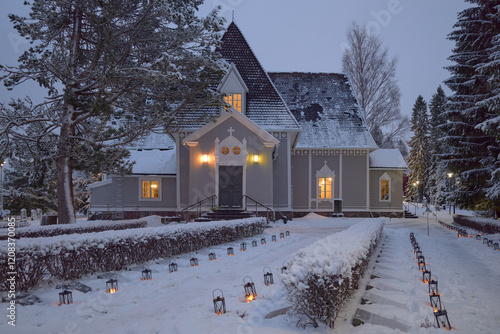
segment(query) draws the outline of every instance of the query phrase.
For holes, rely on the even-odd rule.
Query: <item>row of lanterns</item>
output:
[[[66,304],[73,304],[72,291],[68,290],[64,290],[59,293],[59,305]],[[106,286],[105,293],[115,293],[118,289],[118,281],[115,274],[115,279],[112,278],[106,281]],[[152,271],[146,267],[141,273],[140,281],[152,280]],[[268,271],[264,273],[264,281],[265,285],[269,285],[274,284],[273,278],[270,268]],[[247,286],[245,289],[245,296],[249,302],[257,297],[253,283],[252,281],[248,287],[253,286],[253,293],[247,295]],[[178,266],[176,262],[169,263],[169,274],[178,271]],[[224,303],[224,298],[223,295],[216,298],[214,297],[214,308],[216,308],[216,313],[219,314],[216,307],[216,300],[217,298],[217,303]],[[199,258],[193,257],[190,260],[190,266],[199,266],[198,259]],[[215,252],[211,251],[208,255],[209,262],[217,259]],[[285,239],[285,236],[290,236],[290,232],[288,230],[285,232],[280,232],[280,239]],[[228,247],[227,252],[228,256],[234,256],[234,247]],[[240,251],[247,251],[246,243],[244,242],[240,244]],[[257,247],[257,240],[252,240],[252,247]],[[276,235],[272,235],[271,239],[274,242],[278,241]],[[261,237],[261,244],[266,245],[266,239]],[[281,269],[282,271],[286,270],[285,264]],[[222,293],[221,289],[216,289],[214,292],[218,290]],[[225,312],[225,304],[224,306],[224,314]]]
[[[481,233],[475,234],[469,234],[467,230],[462,228],[457,227],[440,221],[440,224],[451,231],[457,231],[457,236],[460,237],[467,237],[471,238],[476,237],[474,238],[478,241],[483,241],[483,244],[485,244],[489,247],[493,248],[495,250],[500,250],[500,247],[499,242],[495,242],[495,240],[489,239],[485,237],[483,239]]]
[[[451,328],[447,312],[441,300],[440,295],[438,291],[438,281],[436,276],[431,274],[430,265],[425,262],[425,258],[416,240],[413,231],[410,234],[410,239],[414,248],[414,253],[416,257],[419,271],[422,272],[422,281],[428,285],[428,291],[430,300],[430,304],[433,309],[433,311],[438,327],[441,327],[450,330]]]

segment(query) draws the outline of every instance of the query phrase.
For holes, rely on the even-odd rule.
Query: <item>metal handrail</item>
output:
[[[417,211],[416,213],[418,207],[419,206],[411,202],[406,202],[408,206],[407,209],[408,212],[410,212],[410,205],[413,205],[415,208],[415,215],[417,215]],[[406,207],[406,206],[403,202],[403,206]]]
[[[274,210],[267,206],[261,203],[247,195],[243,195],[242,197],[242,201],[243,199],[248,199],[254,202],[255,204],[255,213],[257,217],[258,209],[257,211],[258,205],[266,209],[266,219],[268,224],[269,222],[269,213],[271,213],[271,217],[274,222],[275,220],[275,214]],[[246,200],[245,201],[245,211],[247,211],[247,204]]]
[[[184,221],[185,219],[184,214],[188,212],[188,210],[196,206],[198,206],[198,218],[201,217],[201,204],[209,200],[211,200],[212,201],[211,206],[211,208],[214,208],[214,200],[218,197],[214,194],[193,204],[188,206],[181,210],[180,214],[182,217]]]

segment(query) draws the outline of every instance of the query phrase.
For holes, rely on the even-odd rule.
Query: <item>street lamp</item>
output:
[[[1,186],[0,191],[0,214],[3,222],[4,217],[3,210],[4,212],[3,199],[3,167],[5,163],[5,161],[2,161],[0,164],[0,182]]]
[[[448,179],[448,202],[449,210],[449,214],[451,214],[451,201],[449,197],[451,190],[451,178],[452,178],[454,174],[450,172],[447,173]]]

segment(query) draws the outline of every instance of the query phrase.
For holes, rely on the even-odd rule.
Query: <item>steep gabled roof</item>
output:
[[[300,127],[271,81],[269,77],[260,64],[252,50],[239,29],[233,21],[228,27],[222,38],[222,45],[219,51],[221,57],[231,64],[235,65],[245,84],[248,88],[248,92],[246,96],[246,116],[259,126],[266,130],[295,130],[299,131]],[[207,107],[195,112],[191,112],[183,119],[183,127],[198,128],[204,124],[200,120],[204,114],[214,116],[219,113],[219,109]]]
[[[342,74],[332,73],[313,73],[284,72],[280,73],[269,73],[270,77],[296,119],[302,128],[302,133],[295,147],[313,148],[317,147],[326,148],[359,148],[374,149],[378,147],[370,134],[346,76]]]

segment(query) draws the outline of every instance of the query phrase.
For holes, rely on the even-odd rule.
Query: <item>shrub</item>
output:
[[[492,234],[500,233],[500,223],[493,219],[473,217],[462,215],[455,214],[457,215],[453,215],[453,222],[464,227],[468,227],[476,230],[483,233]]]

